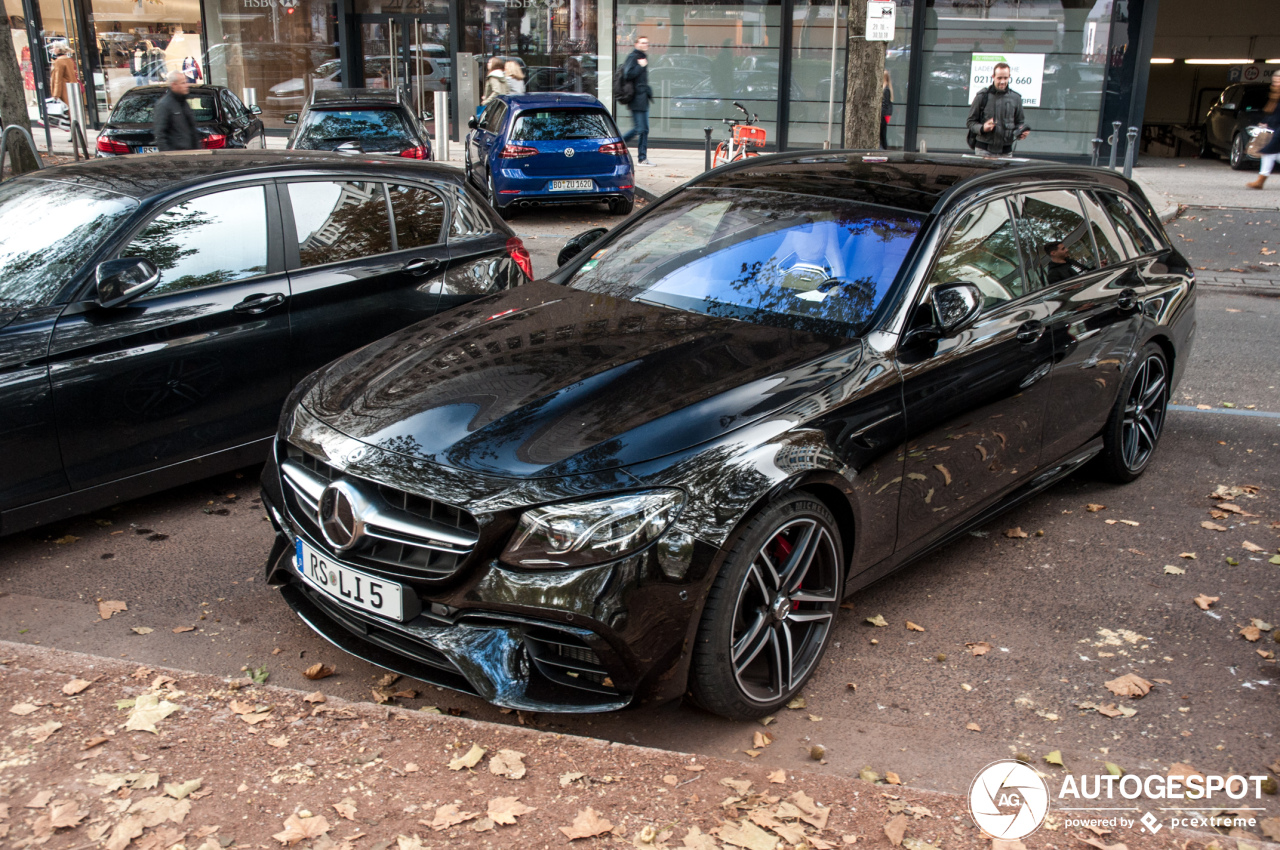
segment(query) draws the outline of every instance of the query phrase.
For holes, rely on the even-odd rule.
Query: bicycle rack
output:
[[[36,161],[38,170],[42,169],[44,165],[41,155],[35,145],[34,140],[30,132],[19,125],[14,124],[3,128],[0,132],[0,180],[3,179],[4,164],[9,135],[13,131],[17,131],[21,137],[25,137],[26,142]],[[14,175],[18,174],[16,168],[12,168]]]
[[[76,161],[81,160],[81,151],[83,151],[83,158],[87,160],[92,158],[88,150],[86,137],[84,133],[83,129],[78,121],[72,121],[70,128],[71,142]]]

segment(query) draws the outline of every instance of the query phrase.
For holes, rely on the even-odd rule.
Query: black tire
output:
[[[1233,138],[1229,158],[1230,165],[1233,170],[1241,171],[1249,169],[1250,165],[1249,159],[1246,153],[1246,143],[1243,134],[1237,133]]]
[[[611,198],[608,202],[609,210],[611,214],[621,216],[629,215],[634,210],[634,199],[622,198]]]
[[[498,193],[494,184],[492,175],[491,174],[485,186],[488,201],[503,220],[510,220],[516,216],[516,208],[513,203],[505,207],[498,206]]]
[[[843,589],[844,565],[841,540],[834,518],[824,505],[806,493],[796,492],[772,501],[741,530],[710,590],[695,640],[689,682],[692,698],[705,709],[734,720],[756,719],[781,708],[798,693],[818,665],[830,640]]]
[[[1103,432],[1104,448],[1098,459],[1098,466],[1103,477],[1116,483],[1128,483],[1138,478],[1147,468],[1158,444],[1167,415],[1170,392],[1171,370],[1163,350],[1156,343],[1149,343],[1135,360],[1122,384],[1116,401]]]

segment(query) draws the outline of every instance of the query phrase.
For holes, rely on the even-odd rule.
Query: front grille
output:
[[[530,658],[540,673],[555,684],[600,694],[615,695],[619,693],[596,653],[568,632],[534,626],[525,633],[524,642]]]
[[[289,513],[318,544],[325,540],[318,519],[319,501],[325,487],[340,476],[359,486],[367,498],[376,505],[376,515],[366,518],[365,539],[352,550],[332,555],[339,560],[404,579],[441,579],[454,574],[470,555],[478,539],[479,525],[471,514],[457,507],[363,479],[350,476],[289,444],[281,467]]]

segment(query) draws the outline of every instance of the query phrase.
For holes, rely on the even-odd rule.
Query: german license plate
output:
[[[589,191],[595,188],[593,180],[588,179],[576,179],[572,180],[552,180],[551,191]]]
[[[143,146],[139,148],[139,153],[152,153],[159,152],[158,146]]]
[[[342,603],[376,615],[400,621],[404,620],[403,597],[404,590],[401,585],[351,568],[336,562],[323,553],[316,550],[299,538],[296,543],[295,566],[303,580],[309,585]]]

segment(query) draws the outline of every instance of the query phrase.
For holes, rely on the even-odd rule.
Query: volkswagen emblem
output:
[[[318,510],[318,518],[323,536],[336,552],[346,552],[358,545],[364,535],[364,517],[369,503],[349,481],[339,480],[328,485],[321,495]]]
[[[575,155],[575,150],[570,147],[564,150],[564,156],[571,158]]]

